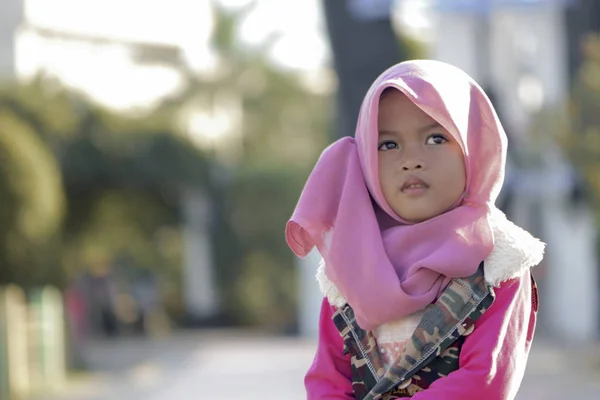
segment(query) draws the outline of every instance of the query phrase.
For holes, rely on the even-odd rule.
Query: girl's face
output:
[[[466,178],[464,159],[461,147],[451,134],[418,107],[397,89],[386,89],[379,102],[378,127],[379,134],[378,150],[379,183],[386,202],[399,217],[409,222],[422,222],[448,211],[460,198],[465,190]]]

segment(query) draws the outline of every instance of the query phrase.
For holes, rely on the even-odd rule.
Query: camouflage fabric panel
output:
[[[396,388],[382,396],[382,400],[391,400],[410,397],[416,393],[426,389],[435,381],[440,378],[447,376],[452,372],[459,368],[459,361],[460,351],[467,336],[461,336],[449,346],[447,347],[445,351],[412,376],[411,384],[406,388],[402,389]],[[476,309],[474,314],[470,314],[463,324],[467,329],[475,323],[476,318],[479,318],[484,311],[485,303]],[[532,295],[532,309],[537,312],[539,303],[538,296],[538,289],[533,275],[531,275]],[[491,296],[494,296],[492,291]]]
[[[402,389],[396,388],[384,394],[381,398],[384,400],[390,400],[411,397],[416,393],[426,389],[434,382],[438,379],[448,376],[452,372],[459,368],[459,359],[460,351],[466,337],[463,336],[447,347],[445,351],[413,375],[412,376],[411,384],[407,387]]]
[[[332,318],[343,339],[344,345],[344,354],[350,354],[352,370],[352,385],[355,397],[358,400],[364,398],[375,385],[377,381],[385,372],[384,365],[379,353],[375,337],[372,331],[366,331],[361,329],[356,322],[354,311],[348,304],[335,312]]]
[[[475,322],[491,305],[494,299],[493,289],[486,284],[483,272],[483,262],[477,272],[468,278],[460,279],[453,279],[442,293],[437,301],[427,307],[420,323],[407,343],[405,350],[379,380],[370,392],[364,398],[368,400],[377,400],[400,385],[445,352],[447,348],[472,328]]]

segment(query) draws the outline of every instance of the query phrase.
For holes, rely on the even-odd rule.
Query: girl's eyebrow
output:
[[[444,129],[443,128],[439,122],[435,121],[433,123],[426,125],[418,129],[419,134],[420,133],[424,133],[431,130],[440,128]]]
[[[443,129],[443,128],[440,123],[436,122],[431,123],[423,126],[417,129],[417,132],[420,134],[427,132],[431,130],[440,128]],[[399,131],[387,130],[379,130],[379,135],[393,135],[397,133],[399,133]]]

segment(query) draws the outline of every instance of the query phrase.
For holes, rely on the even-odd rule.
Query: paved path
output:
[[[151,341],[135,340],[95,343],[90,347],[88,355],[96,372],[84,378],[75,379],[54,393],[35,396],[33,400],[235,400],[305,400],[302,377],[313,358],[314,341],[289,338],[276,338],[228,332],[211,332],[209,333],[179,334],[171,338]],[[581,400],[600,400],[600,349],[595,347],[568,350],[563,347],[550,345],[540,341],[534,345],[526,377],[518,396],[517,400],[562,400],[566,398]]]

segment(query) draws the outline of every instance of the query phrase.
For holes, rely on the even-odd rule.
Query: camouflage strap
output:
[[[532,273],[530,273],[531,285],[532,306],[533,311],[536,313],[538,312],[539,304],[538,291],[538,287],[535,279]]]
[[[356,399],[361,399],[368,394],[371,388],[374,387],[377,381],[385,372],[384,364],[379,353],[375,337],[372,331],[367,331],[360,329],[356,321],[354,310],[347,304],[335,312],[332,318],[344,341],[344,354],[350,354],[352,369],[352,385],[354,394]]]
[[[416,393],[426,389],[434,382],[438,379],[447,376],[452,372],[459,368],[459,357],[462,346],[470,329],[448,347],[438,356],[422,368],[411,377],[410,384],[404,388],[397,387],[381,396],[381,400],[393,400],[402,398],[411,397]],[[538,288],[534,276],[530,272],[531,286],[531,297],[532,309],[534,313],[538,313]],[[470,314],[468,319],[463,323],[468,326],[471,322],[475,322],[472,317],[475,315]],[[474,314],[482,314],[479,307]],[[487,296],[493,296],[493,292],[491,294]]]
[[[473,328],[474,324],[492,304],[494,299],[493,289],[485,281],[483,270],[483,263],[481,263],[476,273],[465,279],[453,279],[442,293],[436,302],[427,307],[421,321],[408,341],[404,350],[366,396],[364,400],[378,400],[396,387],[400,387],[421,369],[426,366],[439,356],[451,345]]]
[[[494,299],[493,289],[486,284],[483,274],[483,262],[476,273],[469,278],[452,280],[435,303],[427,307],[417,328],[407,343],[406,348],[387,371],[379,353],[374,332],[362,330],[356,322],[353,309],[347,304],[336,311],[332,318],[344,341],[344,354],[350,354],[352,366],[352,385],[356,399],[388,400],[411,396],[415,393],[427,388],[434,381],[450,373],[458,368],[458,358],[465,335],[469,333],[475,322],[491,305]]]

